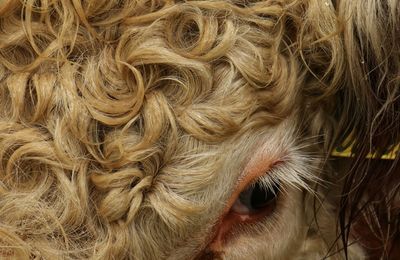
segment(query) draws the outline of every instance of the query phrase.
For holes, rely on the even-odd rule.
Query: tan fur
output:
[[[339,239],[337,198],[330,197],[332,189],[340,195],[341,185],[333,185],[344,173],[335,174],[325,159],[343,131],[346,117],[335,118],[337,101],[343,89],[356,88],[349,96],[356,97],[361,86],[354,84],[359,67],[349,70],[346,55],[355,63],[358,55],[345,51],[346,46],[353,46],[346,18],[362,19],[346,12],[357,9],[350,0],[334,3],[316,0],[298,1],[186,1],[130,0],[122,1],[0,0],[0,258],[8,259],[192,259],[207,247],[213,229],[250,160],[280,159],[283,165],[269,173],[283,183],[276,210],[268,217],[258,223],[237,229],[234,238],[225,245],[220,257],[227,259],[319,259],[329,256],[333,259],[343,259],[342,244]],[[349,259],[364,259],[364,250],[356,243],[349,247]],[[394,86],[385,106],[389,110],[396,93]],[[400,7],[393,0],[391,6],[393,20]],[[376,41],[377,56],[383,61],[385,55]],[[368,20],[362,20],[363,28],[374,27]],[[372,30],[369,40],[380,32]]]

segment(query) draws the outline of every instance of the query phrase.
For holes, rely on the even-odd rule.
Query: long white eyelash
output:
[[[313,184],[323,185],[324,181],[318,177],[320,168],[312,162],[319,159],[307,153],[296,151],[291,151],[288,155],[282,158],[282,162],[273,167],[264,175],[252,182],[251,187],[254,187],[255,183],[259,183],[264,188],[274,192],[276,184],[278,184],[278,192],[287,193],[287,188],[292,188],[300,190],[304,190],[316,196],[315,190],[312,188]]]

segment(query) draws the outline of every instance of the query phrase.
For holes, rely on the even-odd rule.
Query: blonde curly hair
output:
[[[326,190],[314,186],[318,179],[340,178],[326,169],[323,158],[351,132],[358,143],[373,139],[375,143],[365,146],[355,144],[361,159],[366,151],[395,144],[398,140],[399,96],[399,4],[394,1],[369,1],[365,8],[362,1],[325,1],[311,0],[243,1],[101,0],[97,1],[61,0],[4,0],[0,5],[0,257],[20,259],[182,259],[216,257],[238,259],[250,256],[269,259],[324,256],[336,238],[335,209],[326,209],[329,227],[318,229],[311,239],[312,197],[316,193],[325,198]],[[245,234],[268,228],[272,246],[262,251],[248,243],[244,252],[233,248],[206,253],[214,228],[251,158],[267,161],[275,157],[283,166],[275,166],[272,176],[280,180],[285,200],[276,202],[282,209],[262,226],[240,228]],[[351,183],[361,177],[350,174],[346,183]],[[364,254],[357,248],[350,253],[361,258]],[[301,242],[317,241],[320,248]],[[298,219],[286,228],[285,220]],[[258,147],[262,147],[262,155],[256,157]],[[371,18],[363,13],[367,7],[370,11]]]

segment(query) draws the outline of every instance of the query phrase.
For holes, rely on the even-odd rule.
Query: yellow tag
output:
[[[342,145],[337,147],[333,150],[331,154],[332,156],[341,157],[354,157],[354,154],[352,154],[352,143],[349,145]],[[379,158],[381,159],[394,160],[400,149],[400,144],[399,144],[389,149]],[[366,158],[378,159],[378,156],[375,154],[369,153]]]

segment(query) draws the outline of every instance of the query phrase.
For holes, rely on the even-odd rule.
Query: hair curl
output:
[[[399,29],[400,5],[395,1],[300,1],[172,1],[168,0],[106,1],[6,0],[0,4],[0,255],[22,259],[35,258],[156,259],[169,257],[170,252],[190,239],[190,235],[202,225],[206,214],[215,215],[208,203],[207,192],[214,192],[214,204],[224,197],[223,188],[216,185],[223,159],[221,146],[264,126],[274,126],[296,113],[303,123],[299,124],[299,136],[318,136],[320,152],[326,154],[351,134],[355,140],[356,168],[345,176],[343,194],[356,190],[342,200],[342,229],[346,234],[348,220],[355,218],[358,203],[374,182],[374,175],[365,173],[366,153],[399,143],[399,94],[400,48]],[[394,172],[389,170],[381,184],[386,187]]]

